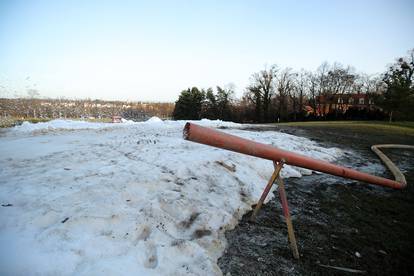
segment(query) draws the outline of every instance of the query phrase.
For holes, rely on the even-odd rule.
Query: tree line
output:
[[[251,75],[250,82],[241,98],[236,98],[233,85],[206,89],[194,87],[183,90],[175,104],[173,119],[199,119],[204,118],[213,119],[230,120],[238,122],[265,122],[290,121],[316,119],[342,119],[346,118],[355,119],[361,118],[368,119],[381,119],[387,117],[391,120],[414,120],[414,84],[413,80],[414,64],[414,48],[407,56],[399,58],[383,74],[373,75],[357,72],[352,66],[344,66],[338,62],[331,64],[324,62],[314,71],[301,70],[296,71],[291,68],[283,68],[273,65]],[[335,106],[344,95],[363,94],[368,98],[370,103],[376,103],[371,108],[351,107],[343,111]],[[322,106],[329,112],[320,112]]]
[[[121,116],[124,118],[139,121],[147,119],[152,116],[157,116],[166,119],[170,119],[174,107],[174,103],[163,103],[115,101],[93,100],[88,99],[84,100],[56,99],[42,99],[34,98],[32,94],[27,98],[17,98],[13,99],[7,98],[0,98],[0,117],[33,118],[53,119],[56,118],[84,118],[109,119],[113,116]]]

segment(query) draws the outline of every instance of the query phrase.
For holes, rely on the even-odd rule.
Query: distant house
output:
[[[344,113],[351,108],[359,110],[365,110],[367,111],[379,109],[374,103],[372,96],[365,94],[361,94],[339,94],[325,95],[317,97],[316,102],[316,112],[315,112],[317,116],[323,116],[333,112],[337,112]]]
[[[122,117],[120,116],[112,116],[112,123],[121,123],[122,121]]]
[[[135,109],[127,109],[122,113],[122,117],[129,120],[137,121],[137,122],[141,121],[145,121],[152,117],[151,116],[151,115],[143,110]]]

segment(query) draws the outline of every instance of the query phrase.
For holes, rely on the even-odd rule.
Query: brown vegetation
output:
[[[11,117],[22,119],[35,118],[51,119],[58,118],[108,119],[114,116],[121,116],[125,118],[139,120],[144,120],[152,116],[157,116],[161,118],[170,118],[174,107],[174,103],[158,103],[136,102],[111,101],[93,100],[77,100],[55,99],[20,98],[14,99],[0,98],[0,117],[6,118]]]

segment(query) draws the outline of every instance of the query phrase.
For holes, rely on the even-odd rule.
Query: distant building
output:
[[[145,110],[132,109],[128,109],[122,113],[122,117],[126,119],[131,120],[138,122],[141,121],[145,121],[152,117],[149,113],[144,111]]]
[[[318,96],[316,100],[316,112],[313,112],[318,116],[323,116],[333,112],[339,112],[344,113],[351,108],[353,109],[370,111],[371,110],[377,110],[379,109],[374,103],[372,96],[365,94],[334,94],[328,95]]]

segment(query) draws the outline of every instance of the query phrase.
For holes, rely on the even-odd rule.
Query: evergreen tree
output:
[[[219,119],[224,120],[231,120],[231,101],[234,93],[232,89],[231,88],[227,89],[224,89],[219,86],[217,86],[217,93],[216,98],[218,115]]]
[[[202,113],[201,117],[214,120],[219,118],[219,113],[218,113],[216,96],[214,95],[213,90],[212,88],[208,88],[205,94],[206,96],[205,101],[202,108]]]
[[[178,100],[175,103],[175,107],[173,113],[173,118],[176,120],[186,120],[184,119],[192,120],[196,120],[200,119],[201,112],[203,103],[205,99],[205,92],[200,90],[196,87],[192,88],[188,88],[187,90],[183,90],[180,95]]]

